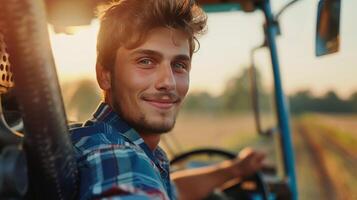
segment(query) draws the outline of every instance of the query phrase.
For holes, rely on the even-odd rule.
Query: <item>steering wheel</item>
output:
[[[223,199],[252,199],[251,194],[253,193],[257,193],[261,195],[263,200],[268,200],[269,194],[266,184],[263,179],[261,172],[257,172],[249,177],[244,179],[239,183],[223,190],[223,194],[214,193],[207,197],[206,200]],[[213,156],[218,156],[222,157],[226,159],[232,159],[236,158],[236,154],[232,152],[226,150],[214,148],[203,148],[185,152],[176,156],[170,161],[170,165],[174,165],[186,160],[194,156],[206,155]],[[242,187],[247,182],[253,182],[256,186],[254,190],[247,190]]]
[[[21,109],[25,129],[24,144],[24,149],[26,154],[29,179],[29,192],[27,198],[36,199],[74,199],[78,188],[78,173],[72,145],[69,138],[68,129],[58,81],[48,35],[45,8],[43,1],[24,0],[20,2],[18,1],[4,0],[2,3],[2,12],[0,18],[1,25],[6,28],[4,32],[5,40],[10,57],[9,58],[11,65],[15,66],[13,69],[16,87],[15,92],[16,98],[19,102]]]

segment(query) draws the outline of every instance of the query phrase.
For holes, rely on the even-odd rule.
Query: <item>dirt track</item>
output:
[[[339,120],[332,120],[337,117],[333,115],[328,118],[320,116],[309,116],[294,119],[293,139],[295,148],[296,164],[300,200],[357,200],[357,192],[356,188],[357,182],[357,152],[356,150],[357,142],[351,144],[349,141],[357,140],[355,126],[347,126],[350,121],[356,122],[357,117]],[[274,151],[274,140],[260,140],[255,132],[254,120],[248,116],[222,116],[222,117],[203,115],[194,116],[190,115],[180,115],[175,128],[170,134],[164,135],[168,137],[166,142],[175,144],[172,150],[167,150],[169,153],[178,150],[188,150],[199,146],[203,147],[210,146],[219,147],[228,149],[232,146],[251,146],[251,144],[272,147],[272,150],[266,149],[262,150],[270,156],[271,163],[276,163]],[[345,145],[346,141],[335,137],[342,134],[348,134],[353,137],[344,137],[349,145]],[[337,131],[341,128],[335,124],[343,122],[343,131]],[[263,141],[264,145],[256,142]]]
[[[304,152],[300,150],[296,151],[297,157],[297,163],[301,162],[301,159],[309,159],[310,162],[304,166],[299,166],[305,168],[301,170],[300,181],[302,180],[304,184],[300,184],[300,193],[304,193],[307,187],[315,187],[314,190],[319,192],[319,198],[313,198],[316,199],[345,199],[343,200],[356,199],[357,194],[354,188],[356,186],[352,183],[357,180],[357,159],[356,155],[332,138],[330,134],[324,130],[323,132],[318,130],[298,121],[295,124],[295,145],[297,148],[304,149]],[[316,174],[315,180],[310,180],[314,178],[304,176],[306,170],[313,170],[313,173]],[[299,199],[309,199],[313,197],[301,194],[305,197]],[[297,140],[302,141],[297,145]]]
[[[333,182],[329,175],[327,168],[325,166],[325,158],[322,153],[320,145],[313,140],[310,136],[306,129],[303,125],[299,124],[296,128],[297,128],[296,133],[299,133],[295,136],[297,137],[301,137],[303,147],[301,148],[304,148],[310,153],[303,156],[309,156],[311,161],[312,161],[311,165],[312,169],[316,173],[318,178],[317,180],[320,187],[319,190],[324,190],[321,194],[323,198],[327,200],[332,199],[330,200],[336,199],[336,193],[335,188],[333,184]],[[299,159],[299,156],[296,158]],[[299,162],[299,160],[296,161]]]

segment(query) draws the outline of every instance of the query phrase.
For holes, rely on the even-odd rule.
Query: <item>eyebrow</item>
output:
[[[136,50],[131,53],[132,55],[139,54],[144,54],[153,56],[162,58],[163,56],[164,58],[163,54],[157,51],[152,50],[148,49],[138,49]],[[189,56],[185,54],[178,54],[180,55],[175,55],[174,58],[175,59],[190,61],[191,60],[190,56]]]

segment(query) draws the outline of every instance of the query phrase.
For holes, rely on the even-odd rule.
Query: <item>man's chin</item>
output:
[[[141,116],[137,118],[134,120],[130,118],[125,117],[124,120],[126,120],[138,133],[143,134],[163,134],[168,132],[172,130],[174,127],[176,119],[176,115],[175,111],[171,110],[164,113],[157,112],[157,110],[148,109],[142,109]]]
[[[143,133],[146,134],[162,134],[166,133],[170,131],[174,128],[175,122],[175,120],[173,119],[157,120],[151,119],[144,119],[140,125],[138,123],[140,131],[139,129],[138,131]]]
[[[153,122],[155,123],[150,123],[146,124],[146,132],[156,134],[164,134],[172,130],[174,126],[175,122],[165,122],[157,123]]]

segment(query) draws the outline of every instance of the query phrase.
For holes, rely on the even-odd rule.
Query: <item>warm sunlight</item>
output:
[[[64,34],[55,34],[51,26],[49,29],[50,31],[50,36],[51,44],[53,48],[53,52],[59,76],[60,82],[67,82],[85,78],[95,79],[95,70],[96,52],[95,48],[98,26],[98,21],[94,20],[93,21],[90,26],[86,26],[74,29],[74,34],[70,35]]]
[[[316,12],[314,4],[302,1],[281,17],[281,23],[282,35],[278,37],[277,44],[280,50],[281,70],[285,89],[288,95],[302,89],[308,89],[316,94],[321,95],[327,91],[333,89],[341,96],[347,98],[357,87],[356,70],[356,59],[352,59],[356,52],[357,41],[354,37],[357,32],[352,20],[342,21],[341,33],[342,37],[340,52],[329,57],[315,58],[314,53],[315,20],[307,21],[301,17],[301,13],[311,19],[315,19]],[[243,67],[249,66],[249,51],[263,41],[262,32],[263,16],[259,13],[251,13],[247,14],[239,13],[209,14],[207,34],[199,39],[201,48],[193,58],[190,91],[207,91],[214,95],[219,95],[230,78],[240,73]],[[93,20],[91,25],[79,29],[72,35],[56,34],[50,28],[50,34],[53,51],[61,82],[66,82],[86,78],[94,79],[96,54],[95,50],[98,21]],[[271,73],[269,54],[263,51],[258,52],[255,60],[263,74]],[[344,6],[345,11],[341,19],[352,19],[353,11],[351,7]],[[266,80],[264,85],[268,86],[272,84],[270,80]],[[239,41],[234,43],[231,41]]]

